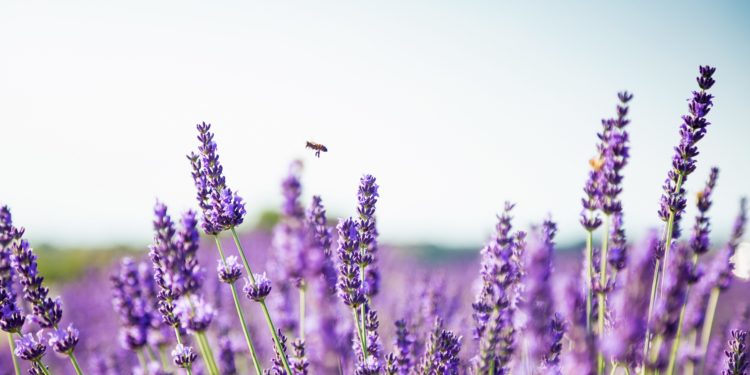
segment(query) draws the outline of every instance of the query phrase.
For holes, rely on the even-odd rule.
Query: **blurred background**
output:
[[[707,137],[701,143],[698,169],[686,186],[693,196],[714,164],[722,169],[712,214],[716,239],[726,238],[740,196],[750,193],[747,110],[750,99],[750,28],[748,4],[740,1],[659,3],[543,2],[536,3],[479,1],[269,2],[132,1],[115,5],[97,1],[8,1],[0,2],[0,111],[2,115],[0,157],[3,162],[0,202],[9,205],[35,247],[62,271],[44,270],[54,278],[72,274],[108,256],[100,250],[142,251],[151,240],[151,208],[158,197],[176,211],[196,207],[186,154],[197,147],[195,123],[212,122],[229,185],[245,197],[249,213],[244,230],[271,227],[281,199],[280,182],[292,160],[304,160],[304,201],[314,194],[322,194],[332,218],[353,215],[358,179],[364,172],[377,176],[381,189],[377,226],[384,242],[433,254],[465,250],[473,255],[490,234],[504,200],[516,201],[518,224],[538,223],[548,213],[559,222],[561,246],[576,249],[584,234],[577,222],[582,188],[602,118],[613,116],[617,90],[632,90],[631,163],[626,167],[623,198],[629,237],[639,239],[648,228],[661,225],[656,214],[661,185],[665,177],[699,64],[717,65],[716,103]],[[303,146],[308,139],[325,144],[330,151],[317,158]]]

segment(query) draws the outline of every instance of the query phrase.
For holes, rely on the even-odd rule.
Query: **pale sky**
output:
[[[504,200],[516,201],[519,225],[541,220],[547,212],[560,222],[560,241],[577,239],[583,234],[577,222],[582,188],[601,118],[613,116],[617,90],[627,89],[635,93],[631,109],[632,160],[626,168],[623,199],[630,238],[639,238],[649,226],[658,225],[658,198],[678,136],[678,128],[700,64],[717,65],[714,108],[707,137],[700,144],[699,168],[686,184],[691,196],[702,184],[712,164],[721,168],[713,212],[717,237],[726,237],[740,197],[749,194],[750,86],[750,10],[745,2],[628,2],[414,1],[27,1],[4,0],[0,5],[0,202],[11,206],[17,223],[25,226],[32,240],[65,245],[144,244],[151,240],[151,208],[157,196],[176,211],[196,206],[186,153],[196,147],[194,124],[212,122],[228,181],[247,200],[250,223],[261,210],[280,205],[279,182],[293,158],[305,160],[304,195],[321,194],[332,215],[353,215],[358,178],[364,173],[374,174],[382,187],[377,221],[384,241],[479,245],[490,234]],[[331,151],[317,159],[303,147],[306,140],[322,141]]]

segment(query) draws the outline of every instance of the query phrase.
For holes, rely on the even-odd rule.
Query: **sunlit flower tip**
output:
[[[238,280],[242,274],[242,267],[238,263],[237,256],[227,256],[226,261],[218,260],[217,273],[218,271],[219,280],[225,283],[231,284]]]
[[[268,296],[272,288],[271,281],[267,278],[265,273],[261,274],[254,274],[255,282],[246,277],[246,282],[243,290],[247,297],[248,298],[254,301],[259,302],[264,300],[266,296]]]
[[[66,354],[72,353],[79,340],[79,331],[71,324],[65,329],[56,329],[49,333],[49,338],[48,345],[54,349],[57,353]]]
[[[19,333],[25,322],[26,316],[13,302],[8,302],[4,303],[0,303],[0,325],[0,329],[6,332],[13,333]]]
[[[175,365],[181,368],[190,368],[193,362],[196,360],[197,356],[193,350],[191,346],[185,346],[182,344],[177,344],[176,348],[171,352],[173,359]]]
[[[36,335],[29,333],[24,334],[21,338],[15,340],[16,348],[14,352],[17,357],[29,361],[34,361],[42,357],[46,351],[46,347],[43,343],[42,334],[40,330]]]

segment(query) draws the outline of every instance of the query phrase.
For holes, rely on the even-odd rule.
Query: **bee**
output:
[[[313,150],[315,150],[315,155],[316,157],[320,157],[321,150],[322,152],[326,152],[328,151],[327,147],[322,144],[317,143],[309,141],[307,141],[306,144],[305,148],[309,148]]]

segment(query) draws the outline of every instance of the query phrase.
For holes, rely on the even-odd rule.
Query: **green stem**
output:
[[[606,214],[604,221],[604,229],[602,237],[602,246],[600,254],[600,290],[598,293],[598,334],[602,339],[604,335],[604,328],[606,308],[606,302],[604,290],[607,285],[608,246],[609,240],[609,235],[610,215]],[[598,369],[597,373],[601,375],[604,371],[606,367],[603,354],[600,350],[597,356],[598,360]]]
[[[263,312],[268,326],[272,333],[273,338],[276,346],[279,353],[279,357],[282,359],[282,363],[285,370],[288,374],[292,374],[288,361],[287,356],[282,347],[280,341],[277,331],[272,321],[270,316],[269,311],[264,300],[260,300],[260,304]]]
[[[180,328],[174,327],[174,329],[176,340],[178,344],[183,345],[182,337],[180,332],[179,329]],[[192,375],[191,367],[189,366],[185,368],[185,370],[187,375]]]
[[[678,323],[678,327],[676,335],[673,341],[672,346],[670,352],[669,362],[666,374],[669,375],[673,375],[675,370],[677,356],[677,352],[679,347],[682,329],[682,325],[684,320],[685,312],[686,309],[684,303],[683,305],[680,314]]]
[[[365,322],[366,318],[366,303],[364,303],[360,306],[361,310],[360,316],[363,334],[362,336],[363,344],[363,354],[365,359],[369,358],[368,357],[367,343],[366,324]],[[360,264],[360,273],[361,285],[363,289],[366,281],[365,278],[365,268],[364,264]]]
[[[264,300],[259,301],[262,308],[268,327],[271,331],[275,344],[285,370],[288,374],[292,374],[286,354],[281,345],[275,325],[274,325],[267,307]],[[234,227],[231,227],[231,233],[238,252],[243,262],[243,264],[252,284],[255,285],[255,279],[246,257],[238,236]],[[217,237],[217,244],[220,244]]]
[[[610,375],[614,375],[615,374],[618,367],[619,367],[619,363],[615,363],[612,367],[611,372],[610,370]]]
[[[41,360],[35,360],[37,361],[33,361],[37,368],[38,368],[46,375],[51,375],[51,374],[47,368],[42,362]]]
[[[688,358],[685,363],[683,375],[694,375],[695,368],[695,364],[693,359]],[[695,330],[691,330],[688,336],[688,348],[694,348],[696,344],[696,339],[697,334]]]
[[[676,214],[676,212],[670,209],[670,213],[667,224],[667,229],[665,235],[665,252],[663,265],[662,274],[665,275],[667,270],[671,245],[673,238],[674,223]],[[684,175],[678,171],[678,179],[674,191],[678,193],[681,190],[684,178]]]
[[[148,366],[147,362],[143,349],[140,349],[136,351],[136,352],[139,362],[140,365],[144,373],[148,373]]]
[[[701,333],[701,346],[698,355],[700,359],[699,374],[704,374],[705,368],[705,357],[707,353],[709,343],[714,319],[720,292],[720,288],[713,288],[710,295],[704,322]]]
[[[76,357],[74,353],[71,351],[68,355],[73,366],[75,370],[77,375],[82,375],[83,373],[80,367]]]
[[[586,244],[587,264],[587,268],[586,273],[587,277],[586,286],[587,284],[586,307],[586,327],[587,333],[591,333],[592,328],[591,326],[591,322],[593,299],[593,231],[587,231]]]
[[[169,364],[169,360],[165,352],[165,345],[158,345],[158,350],[160,361],[161,359],[162,366],[165,371],[169,370],[170,365]]]
[[[245,321],[236,289],[235,284],[231,284],[232,293],[236,308],[247,344],[250,351],[253,364],[257,375],[261,375],[263,372],[257,353],[250,336],[249,330]]]
[[[366,355],[367,351],[364,339],[363,340],[364,335],[364,331],[363,327],[361,327],[357,308],[352,308],[353,314],[358,336],[360,343],[361,348],[364,358]]]
[[[302,341],[306,340],[305,339],[305,319],[306,313],[305,315],[306,290],[306,286],[303,282],[299,289],[299,336]]]
[[[646,332],[644,337],[644,341],[643,358],[647,358],[648,353],[651,340],[650,333],[650,323],[656,299],[657,289],[659,282],[660,264],[660,260],[656,259],[654,270],[654,275],[652,279],[652,284],[650,294],[649,304],[647,316]],[[645,365],[644,367],[644,374],[645,372]]]
[[[21,373],[20,366],[18,362],[18,358],[15,355],[15,343],[10,332],[8,332],[7,335],[8,340],[9,344],[10,353],[12,360],[15,372],[16,375],[20,375]]]
[[[230,285],[237,314],[245,337],[246,343],[250,352],[254,367],[258,375],[262,375],[262,368],[248,328],[245,319],[235,285],[232,283]],[[215,241],[223,264],[226,264],[226,259],[218,236],[214,236]]]
[[[219,371],[218,366],[215,360],[211,346],[204,332],[196,332],[196,335],[201,343],[203,347],[205,352],[204,359],[206,359],[209,364],[210,368],[213,372],[210,371],[212,374],[219,375]]]

